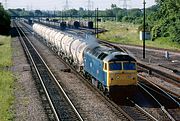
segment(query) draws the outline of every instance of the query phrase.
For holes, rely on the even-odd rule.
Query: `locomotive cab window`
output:
[[[132,62],[123,62],[123,69],[126,70],[136,70],[136,64]]]
[[[117,70],[122,70],[122,66],[121,62],[113,62],[109,63],[109,69],[110,71]]]
[[[98,59],[102,60],[108,55],[105,53],[101,53],[98,57]]]

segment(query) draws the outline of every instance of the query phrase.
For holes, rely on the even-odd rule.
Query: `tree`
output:
[[[117,8],[116,4],[111,4],[111,9]]]
[[[43,13],[39,10],[35,10],[35,14],[38,16],[41,16],[42,14]]]
[[[10,23],[10,17],[7,12],[6,12],[0,2],[0,34],[8,34],[9,33],[10,25],[11,21]]]
[[[154,19],[155,17],[157,18],[155,22],[154,20],[153,34],[154,40],[157,37],[170,37],[172,41],[174,41],[180,43],[180,39],[179,35],[180,29],[179,23],[180,25],[180,1],[178,0],[156,0],[157,4],[159,8],[157,12],[156,10],[156,14],[150,16]]]

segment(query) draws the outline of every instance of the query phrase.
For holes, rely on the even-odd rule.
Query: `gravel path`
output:
[[[17,37],[12,39],[13,55],[13,64],[12,71],[14,72],[16,79],[14,88],[15,100],[13,106],[14,111],[15,109],[15,115],[14,120],[17,121],[47,121],[47,117],[42,106],[40,99],[39,94],[36,88],[34,80],[32,79],[31,70],[29,65],[27,62],[24,52],[20,43]]]

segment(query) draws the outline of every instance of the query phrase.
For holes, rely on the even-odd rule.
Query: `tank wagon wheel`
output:
[[[80,71],[83,75],[83,66],[80,66]]]
[[[70,58],[69,61],[70,64],[73,64],[74,62],[72,58]]]
[[[59,51],[59,56],[62,57],[62,53],[63,52]]]
[[[54,53],[54,48],[52,44],[51,47],[51,49]]]
[[[57,49],[57,54],[59,57],[60,53]]]
[[[88,74],[86,74],[88,73],[83,71],[83,75],[86,79],[90,80],[90,78]]]
[[[80,64],[75,64],[74,62],[74,66],[76,70],[76,71],[82,74],[83,74],[83,71],[81,66],[77,66]]]
[[[58,51],[56,47],[53,49],[55,49],[55,53],[58,54]]]
[[[68,62],[70,63],[68,64],[73,64],[73,62],[72,58],[69,58]]]
[[[65,62],[69,63],[69,60],[65,54],[64,61],[65,59]]]

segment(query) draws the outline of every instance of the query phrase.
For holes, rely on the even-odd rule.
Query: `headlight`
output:
[[[116,80],[119,80],[120,78],[120,76],[118,74],[116,77]]]

